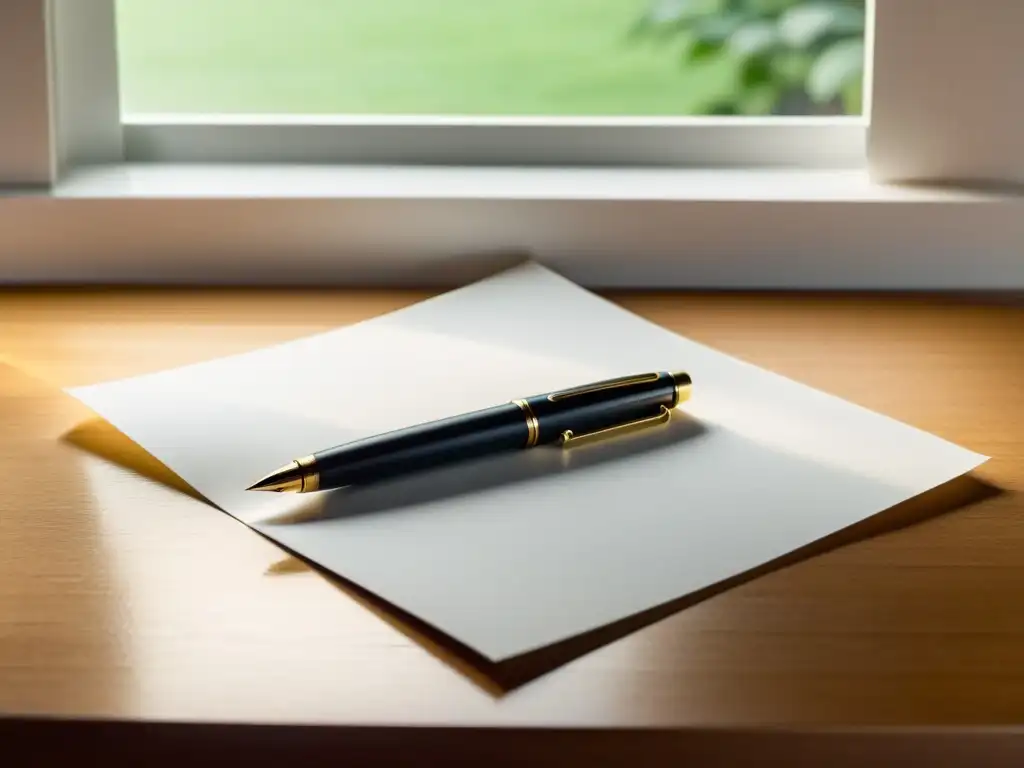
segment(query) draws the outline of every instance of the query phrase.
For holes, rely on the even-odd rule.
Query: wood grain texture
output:
[[[698,741],[668,740],[675,755],[713,755],[706,740],[720,729],[775,727],[793,735],[823,728],[1004,726],[1024,722],[1024,310],[1017,303],[931,297],[634,294],[611,297],[627,308],[686,336],[917,426],[994,458],[975,473],[728,586],[638,617],[604,632],[492,669],[346,583],[327,578],[192,495],[135,445],[59,392],[59,387],[166,368],[302,336],[397,308],[423,297],[413,292],[108,291],[0,292],[0,422],[0,465],[7,480],[0,502],[0,714],[241,724],[476,727],[588,729],[654,728],[689,734]],[[1021,755],[1000,738],[999,755]],[[722,749],[752,742],[722,739]],[[509,742],[528,750],[526,735]]]

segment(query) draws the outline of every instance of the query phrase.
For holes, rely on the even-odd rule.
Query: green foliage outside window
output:
[[[632,31],[637,39],[682,43],[680,66],[693,67],[723,59],[735,62],[737,83],[728,96],[708,105],[707,113],[718,115],[810,115],[861,114],[864,65],[865,0],[653,0]]]

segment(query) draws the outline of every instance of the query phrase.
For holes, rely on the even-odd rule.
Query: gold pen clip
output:
[[[626,387],[636,384],[654,382],[661,376],[658,372],[622,377],[599,382],[576,388],[549,394],[547,399],[552,402],[556,402],[594,392]]]
[[[561,444],[563,448],[569,448],[596,441],[668,423],[671,419],[671,409],[662,405],[657,415],[583,434],[577,435],[571,430],[565,430],[561,436]]]

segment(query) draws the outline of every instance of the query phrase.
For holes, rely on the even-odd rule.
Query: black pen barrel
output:
[[[311,481],[304,477],[299,488],[327,489],[378,482],[403,474],[416,472],[501,452],[578,439],[590,435],[592,439],[623,428],[647,426],[646,422],[664,422],[657,417],[667,413],[689,395],[690,379],[686,373],[656,372],[612,379],[544,395],[539,395],[486,409],[397,430],[321,451],[313,455],[316,477]],[[299,461],[289,472],[301,472]]]
[[[515,404],[509,403],[487,409],[397,430],[314,453],[321,489],[376,482],[400,475],[495,453],[524,448],[528,444],[529,431],[523,410]]]

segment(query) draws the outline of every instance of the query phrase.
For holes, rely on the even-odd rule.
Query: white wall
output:
[[[873,176],[880,180],[950,180],[1024,183],[1024,0],[876,0],[876,31],[873,92],[872,128],[869,134],[869,153]]]
[[[46,31],[46,4],[40,0],[0,0],[0,186],[47,184],[51,179],[52,168],[49,122],[50,113],[47,84]],[[3,30],[18,30],[18,35],[2,35]]]

